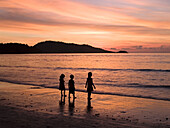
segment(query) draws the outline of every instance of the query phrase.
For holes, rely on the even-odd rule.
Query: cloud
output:
[[[121,50],[133,50],[130,48],[121,48]]]
[[[140,46],[131,46],[132,49],[138,49],[136,50],[141,49],[161,49],[159,50],[170,48],[170,45],[163,45],[154,47],[146,46],[138,45]]]
[[[24,24],[22,25],[26,24],[45,25],[50,27],[51,26],[66,26],[83,28],[87,28],[98,31],[106,31],[102,33],[106,33],[113,32],[119,33],[120,32],[134,35],[158,35],[169,36],[170,34],[170,29],[161,29],[151,28],[143,26],[127,25],[121,25],[103,24],[99,23],[81,22],[76,22],[76,19],[70,20],[70,18],[58,15],[51,12],[43,12],[39,11],[35,12],[31,10],[14,8],[2,8],[1,6],[0,11],[0,21],[5,21],[12,22],[9,24],[9,28],[13,23],[15,27],[16,25],[15,21],[16,22]],[[31,29],[30,28],[22,26],[24,27],[22,28],[29,29]],[[78,31],[77,34],[82,33],[82,32]],[[0,26],[2,26],[2,23],[4,22],[1,22]],[[95,32],[98,33],[100,32]],[[55,18],[54,16],[55,14]]]
[[[132,46],[133,48],[138,49],[142,49],[144,47],[141,45],[137,46]]]
[[[117,48],[109,48],[112,50],[117,50]]]
[[[25,22],[44,24],[53,25],[61,24],[67,22],[65,23],[80,24],[78,23],[87,24],[93,24],[114,25],[135,26],[152,27],[156,27],[161,26],[166,28],[170,26],[170,23],[165,21],[159,22],[150,20],[146,20],[135,17],[125,13],[120,12],[125,9],[120,7],[120,11],[115,11],[114,6],[111,10],[110,7],[103,7],[103,8],[93,5],[85,4],[79,3],[81,2],[76,2],[65,0],[60,1],[58,0],[50,0],[52,1],[46,0],[23,0],[22,2],[18,0],[7,0],[6,2],[2,1],[3,2],[0,2],[1,11],[1,15],[0,16],[6,19],[7,20]],[[7,13],[10,16],[6,16]],[[134,11],[133,8],[132,11]]]
[[[114,7],[111,10],[110,7],[103,7],[103,8],[93,5],[85,4],[79,3],[81,2],[76,2],[65,0],[60,1],[58,0],[50,0],[52,1],[46,0],[23,0],[22,3],[18,0],[8,0],[7,2],[3,4],[1,3],[2,8],[4,4],[5,7],[16,8],[14,9],[18,8],[18,10],[29,15],[30,14],[21,10],[28,9],[32,15],[33,14],[39,12],[40,16],[41,16],[43,12],[45,14],[43,15],[56,17],[61,16],[57,19],[59,20],[63,18],[62,17],[67,18],[65,21],[70,19],[70,21],[80,22],[93,23],[114,24],[125,25],[125,24],[129,25],[146,26],[156,26],[161,25],[163,24],[167,26],[168,22],[165,21],[161,23],[161,22],[154,21],[141,19],[130,15],[125,13],[120,12],[125,9],[120,7],[120,11],[116,11],[115,12]],[[134,11],[133,8],[132,11]],[[64,20],[65,19],[61,20],[64,21]]]
[[[132,46],[121,48],[121,50],[126,50],[130,52],[162,52],[166,53],[169,52],[170,48],[170,47],[169,43],[168,45],[164,45],[154,46],[144,46],[140,45]]]
[[[0,7],[0,20],[2,21],[6,21],[17,22],[26,23],[42,25],[55,25],[70,24],[68,23],[72,24],[73,22],[74,21],[69,21],[69,18],[58,15],[51,12],[34,11],[26,9],[10,8],[4,8]],[[54,16],[55,14],[55,18]]]

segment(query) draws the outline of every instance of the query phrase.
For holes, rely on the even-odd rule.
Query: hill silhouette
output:
[[[35,48],[41,51],[38,52],[45,53],[43,52],[48,53],[108,53],[112,51],[107,51],[102,49],[93,47],[88,45],[80,45],[72,43],[57,42],[51,41],[44,41],[46,42],[41,42],[33,46],[33,48]]]
[[[13,43],[5,43],[7,44],[0,43],[0,53],[3,54],[15,54],[28,53],[32,52],[32,48],[25,44]]]
[[[28,46],[27,44],[13,43],[5,43],[7,44],[0,43],[0,54],[16,54],[33,53],[115,53],[110,51],[109,51],[101,49],[102,48],[96,48],[89,45],[84,45],[86,44],[80,45],[72,43],[66,43],[58,41],[45,41],[43,42],[37,43],[36,45],[32,46]],[[117,53],[128,53],[125,51],[120,51]]]

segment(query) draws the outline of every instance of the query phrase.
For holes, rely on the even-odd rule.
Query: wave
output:
[[[37,86],[45,87],[47,85],[43,84],[34,84],[30,83],[32,84],[23,82],[15,81],[9,81],[4,79],[0,79],[1,82],[5,82],[9,83],[18,84],[26,85]]]
[[[30,68],[41,69],[45,69],[60,70],[66,69],[69,70],[84,70],[99,71],[133,71],[148,72],[170,72],[170,71],[169,69],[165,70],[161,69],[118,69],[104,68],[79,68],[65,67],[41,67],[27,66],[12,66],[0,65],[0,67],[16,68]]]
[[[92,92],[93,94],[108,95],[114,95],[118,96],[131,97],[137,98],[152,99],[157,100],[170,101],[170,98],[166,98],[158,97],[148,96],[136,95],[124,94],[120,93],[106,92],[99,91],[96,91]],[[5,82],[17,84],[27,85],[36,86],[40,86],[46,88],[50,88],[59,89],[59,87],[58,86],[54,86],[50,87],[52,86],[47,86],[44,84],[35,84],[23,83],[15,81],[11,81],[3,80],[1,79],[0,81]],[[86,90],[78,89],[76,89],[76,91],[81,92],[86,92]]]
[[[97,85],[103,85],[115,87],[120,87],[133,88],[165,88],[170,89],[170,85],[144,85],[136,83],[132,83],[124,84],[125,85],[121,84],[111,84],[99,83],[94,84]]]
[[[138,83],[134,83],[122,84],[114,84],[100,83],[95,83],[95,85],[100,86],[105,86],[116,87],[131,88],[161,88],[170,89],[170,85],[143,85]],[[28,83],[16,81],[11,81],[4,79],[1,78],[0,80],[1,82],[5,82],[17,84],[31,85],[36,86],[47,87],[47,85],[43,84],[38,84]],[[84,83],[77,83],[77,85],[84,85]],[[50,78],[44,78],[47,79],[52,79]]]
[[[103,92],[94,92],[92,93],[97,94],[110,95],[115,95],[120,96],[131,97],[138,98],[151,99],[157,100],[170,101],[170,98],[165,98],[157,97],[147,96],[137,95],[133,95],[125,94],[117,93]]]

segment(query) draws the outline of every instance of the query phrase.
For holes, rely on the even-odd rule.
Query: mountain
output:
[[[28,46],[27,44],[13,43],[5,43],[7,44],[0,43],[0,54],[16,54],[33,53],[115,53],[110,51],[109,51],[101,49],[102,48],[96,48],[89,45],[84,45],[86,44],[80,45],[72,43],[67,43],[56,41],[45,41],[43,42],[37,43],[36,45],[32,46]],[[125,51],[120,51],[116,53],[128,53]]]
[[[0,53],[3,54],[15,54],[26,53],[30,53],[32,51],[30,47],[29,46],[25,44],[13,43],[5,43],[7,44],[0,43]]]
[[[33,46],[33,48],[38,49],[40,53],[111,53],[111,51],[107,51],[102,49],[93,47],[88,45],[80,45],[72,43],[57,42],[53,41],[44,41],[46,42],[41,42]]]

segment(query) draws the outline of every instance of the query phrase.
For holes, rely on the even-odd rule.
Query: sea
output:
[[[72,73],[74,77],[76,91],[82,92],[86,92],[85,84],[88,74],[88,72],[92,72],[92,76],[96,89],[92,92],[101,95],[115,95],[129,97],[149,99],[168,101],[170,101],[170,53],[81,53],[77,53],[71,54],[0,54],[0,81],[5,82],[20,84],[38,86],[49,88],[58,89],[59,85],[59,78],[61,74],[65,74],[65,87],[68,88],[68,82]]]

